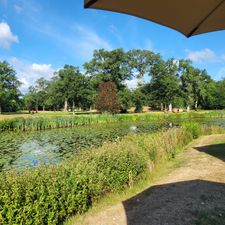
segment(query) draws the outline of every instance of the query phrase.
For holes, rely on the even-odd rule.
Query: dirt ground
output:
[[[75,224],[96,225],[192,225],[196,224],[196,218],[197,212],[201,211],[206,212],[211,210],[216,211],[225,208],[225,135],[212,135],[203,137],[198,140],[181,155],[184,162],[181,167],[175,169],[166,176],[161,178],[152,186],[133,197],[113,206],[106,207],[105,210],[93,215],[82,216]],[[219,214],[222,218],[225,215]],[[224,222],[219,224],[225,224],[225,217]]]

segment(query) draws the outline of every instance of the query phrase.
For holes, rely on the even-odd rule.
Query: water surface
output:
[[[144,121],[140,122],[113,123],[101,125],[97,124],[85,126],[79,126],[75,128],[57,129],[44,131],[22,132],[14,133],[16,132],[2,132],[0,135],[0,170],[6,170],[16,168],[32,167],[41,164],[58,163],[67,158],[72,158],[82,150],[94,147],[99,147],[105,142],[115,141],[119,140],[130,133],[148,133],[155,132],[161,129],[169,129],[170,127],[179,125],[183,121],[163,122],[151,122]],[[198,119],[197,121],[206,125],[215,125],[225,127],[225,119],[213,119],[209,120],[203,119]]]

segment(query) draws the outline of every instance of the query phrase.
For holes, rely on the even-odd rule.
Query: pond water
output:
[[[130,133],[145,133],[154,132],[168,126],[166,123],[154,123],[140,122],[138,123],[127,123],[98,125],[80,126],[73,128],[57,129],[44,131],[26,132],[22,132],[16,133],[12,132],[8,133],[4,132],[0,133],[0,170],[23,167],[36,166],[41,163],[57,163],[66,158],[71,158],[81,150],[93,147],[99,147],[105,142],[115,141],[120,139]]]
[[[115,141],[120,139],[130,133],[150,133],[162,129],[167,129],[171,127],[171,122],[142,122],[138,122],[120,123],[100,125],[98,124],[86,126],[81,126],[74,128],[47,130],[48,131],[22,132],[16,133],[12,132],[8,133],[4,132],[0,133],[0,171],[15,168],[20,168],[36,166],[40,164],[53,163],[57,163],[67,158],[71,158],[80,151],[88,148],[101,146],[105,142]],[[204,124],[217,125],[223,126],[225,129],[225,120],[221,119],[215,120],[216,119],[208,121],[204,120],[197,121]],[[178,125],[180,121],[176,121],[174,124]]]

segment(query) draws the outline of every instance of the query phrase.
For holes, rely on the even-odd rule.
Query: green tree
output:
[[[92,60],[89,62],[84,64],[84,68],[86,69],[86,74],[91,78],[93,86],[97,88],[102,81],[107,82],[107,81],[111,81],[115,84],[118,91],[119,91],[125,88],[127,86],[123,83],[127,80],[131,79],[133,75],[130,67],[128,61],[127,55],[122,49],[118,49],[111,51],[107,51],[103,49],[99,49],[101,50],[95,50],[93,56]]]
[[[134,90],[133,91],[133,100],[135,108],[135,112],[138,113],[142,112],[143,110],[143,106],[146,102],[146,96],[143,92],[143,87],[140,87]]]
[[[63,95],[61,96],[64,100],[64,111],[68,111],[68,104],[72,105],[72,109],[74,112],[75,107],[81,107],[86,108],[91,106],[93,100],[94,92],[90,83],[89,79],[79,71],[79,68],[69,65],[65,65],[63,69],[59,70],[57,74],[55,75],[57,76],[54,87],[56,88],[55,92],[59,92]]]
[[[191,61],[187,60],[180,60],[179,63],[179,71],[181,83],[181,88],[183,96],[184,97],[187,108],[188,110],[192,105],[196,111],[199,105],[204,108],[213,108],[215,104],[215,98],[216,84],[212,79],[207,73],[206,70],[201,70],[196,68],[191,65]]]
[[[118,94],[120,105],[120,109],[122,113],[127,113],[127,111],[133,104],[133,96],[132,91],[128,88],[127,87],[122,90],[118,92]]]
[[[39,98],[37,92],[37,91],[34,86],[31,86],[28,88],[29,90],[27,94],[25,94],[24,99],[25,105],[29,112],[29,113],[33,110],[35,109],[36,112],[38,112]]]
[[[42,110],[44,111],[47,104],[47,100],[48,92],[49,81],[48,81],[42,77],[40,78],[35,82],[35,86],[34,86],[37,97],[38,106],[41,106]]]
[[[223,109],[225,109],[225,78],[223,79],[222,80],[217,82],[216,85],[216,90],[214,94],[214,108]]]
[[[20,98],[21,92],[19,91],[19,87],[21,84],[21,83],[16,76],[16,71],[5,61],[1,62],[0,63],[0,115],[2,111],[16,111],[19,107]]]
[[[151,93],[152,97],[157,104],[160,105],[164,104],[166,109],[168,105],[169,106],[170,109],[171,107],[175,97],[180,95],[180,83],[179,79],[177,75],[178,73],[178,69],[176,64],[173,59],[170,59],[165,62],[161,59],[160,61],[151,68],[151,78],[150,85]]]
[[[161,57],[159,54],[156,54],[148,50],[144,50],[134,49],[128,52],[127,55],[129,66],[131,69],[133,74],[136,74],[136,76],[139,80],[139,85],[143,84],[144,83],[143,81],[144,75],[150,75],[151,73],[151,68],[156,64],[157,64]]]
[[[46,104],[48,108],[54,110],[54,111],[58,111],[63,107],[64,101],[64,93],[61,92],[61,87],[57,73],[55,73],[53,77],[51,79],[49,83],[48,88],[47,95]]]

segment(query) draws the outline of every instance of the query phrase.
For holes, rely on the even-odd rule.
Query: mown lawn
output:
[[[43,117],[43,116],[45,117],[64,116],[70,116],[74,114],[71,112],[55,111],[57,112],[51,111],[39,111],[38,113],[30,114],[26,111],[20,111],[22,112],[10,113],[5,113],[0,114],[0,120],[11,119],[17,118],[20,117],[26,118]],[[211,114],[217,113],[221,113],[225,115],[225,111],[223,110],[210,110],[212,111],[206,110],[201,110],[197,112],[192,111],[195,113],[199,114],[199,115],[207,113],[213,113]],[[99,114],[94,111],[81,111],[79,112],[75,112],[75,115],[79,115],[86,116],[84,115],[91,116],[89,115],[95,116]],[[165,114],[164,112],[160,112],[160,111],[157,112],[153,111],[155,112],[136,113],[127,113],[127,115],[137,115],[135,116],[146,114],[157,114],[155,115],[161,114]],[[172,113],[175,114],[187,114],[185,113]]]

